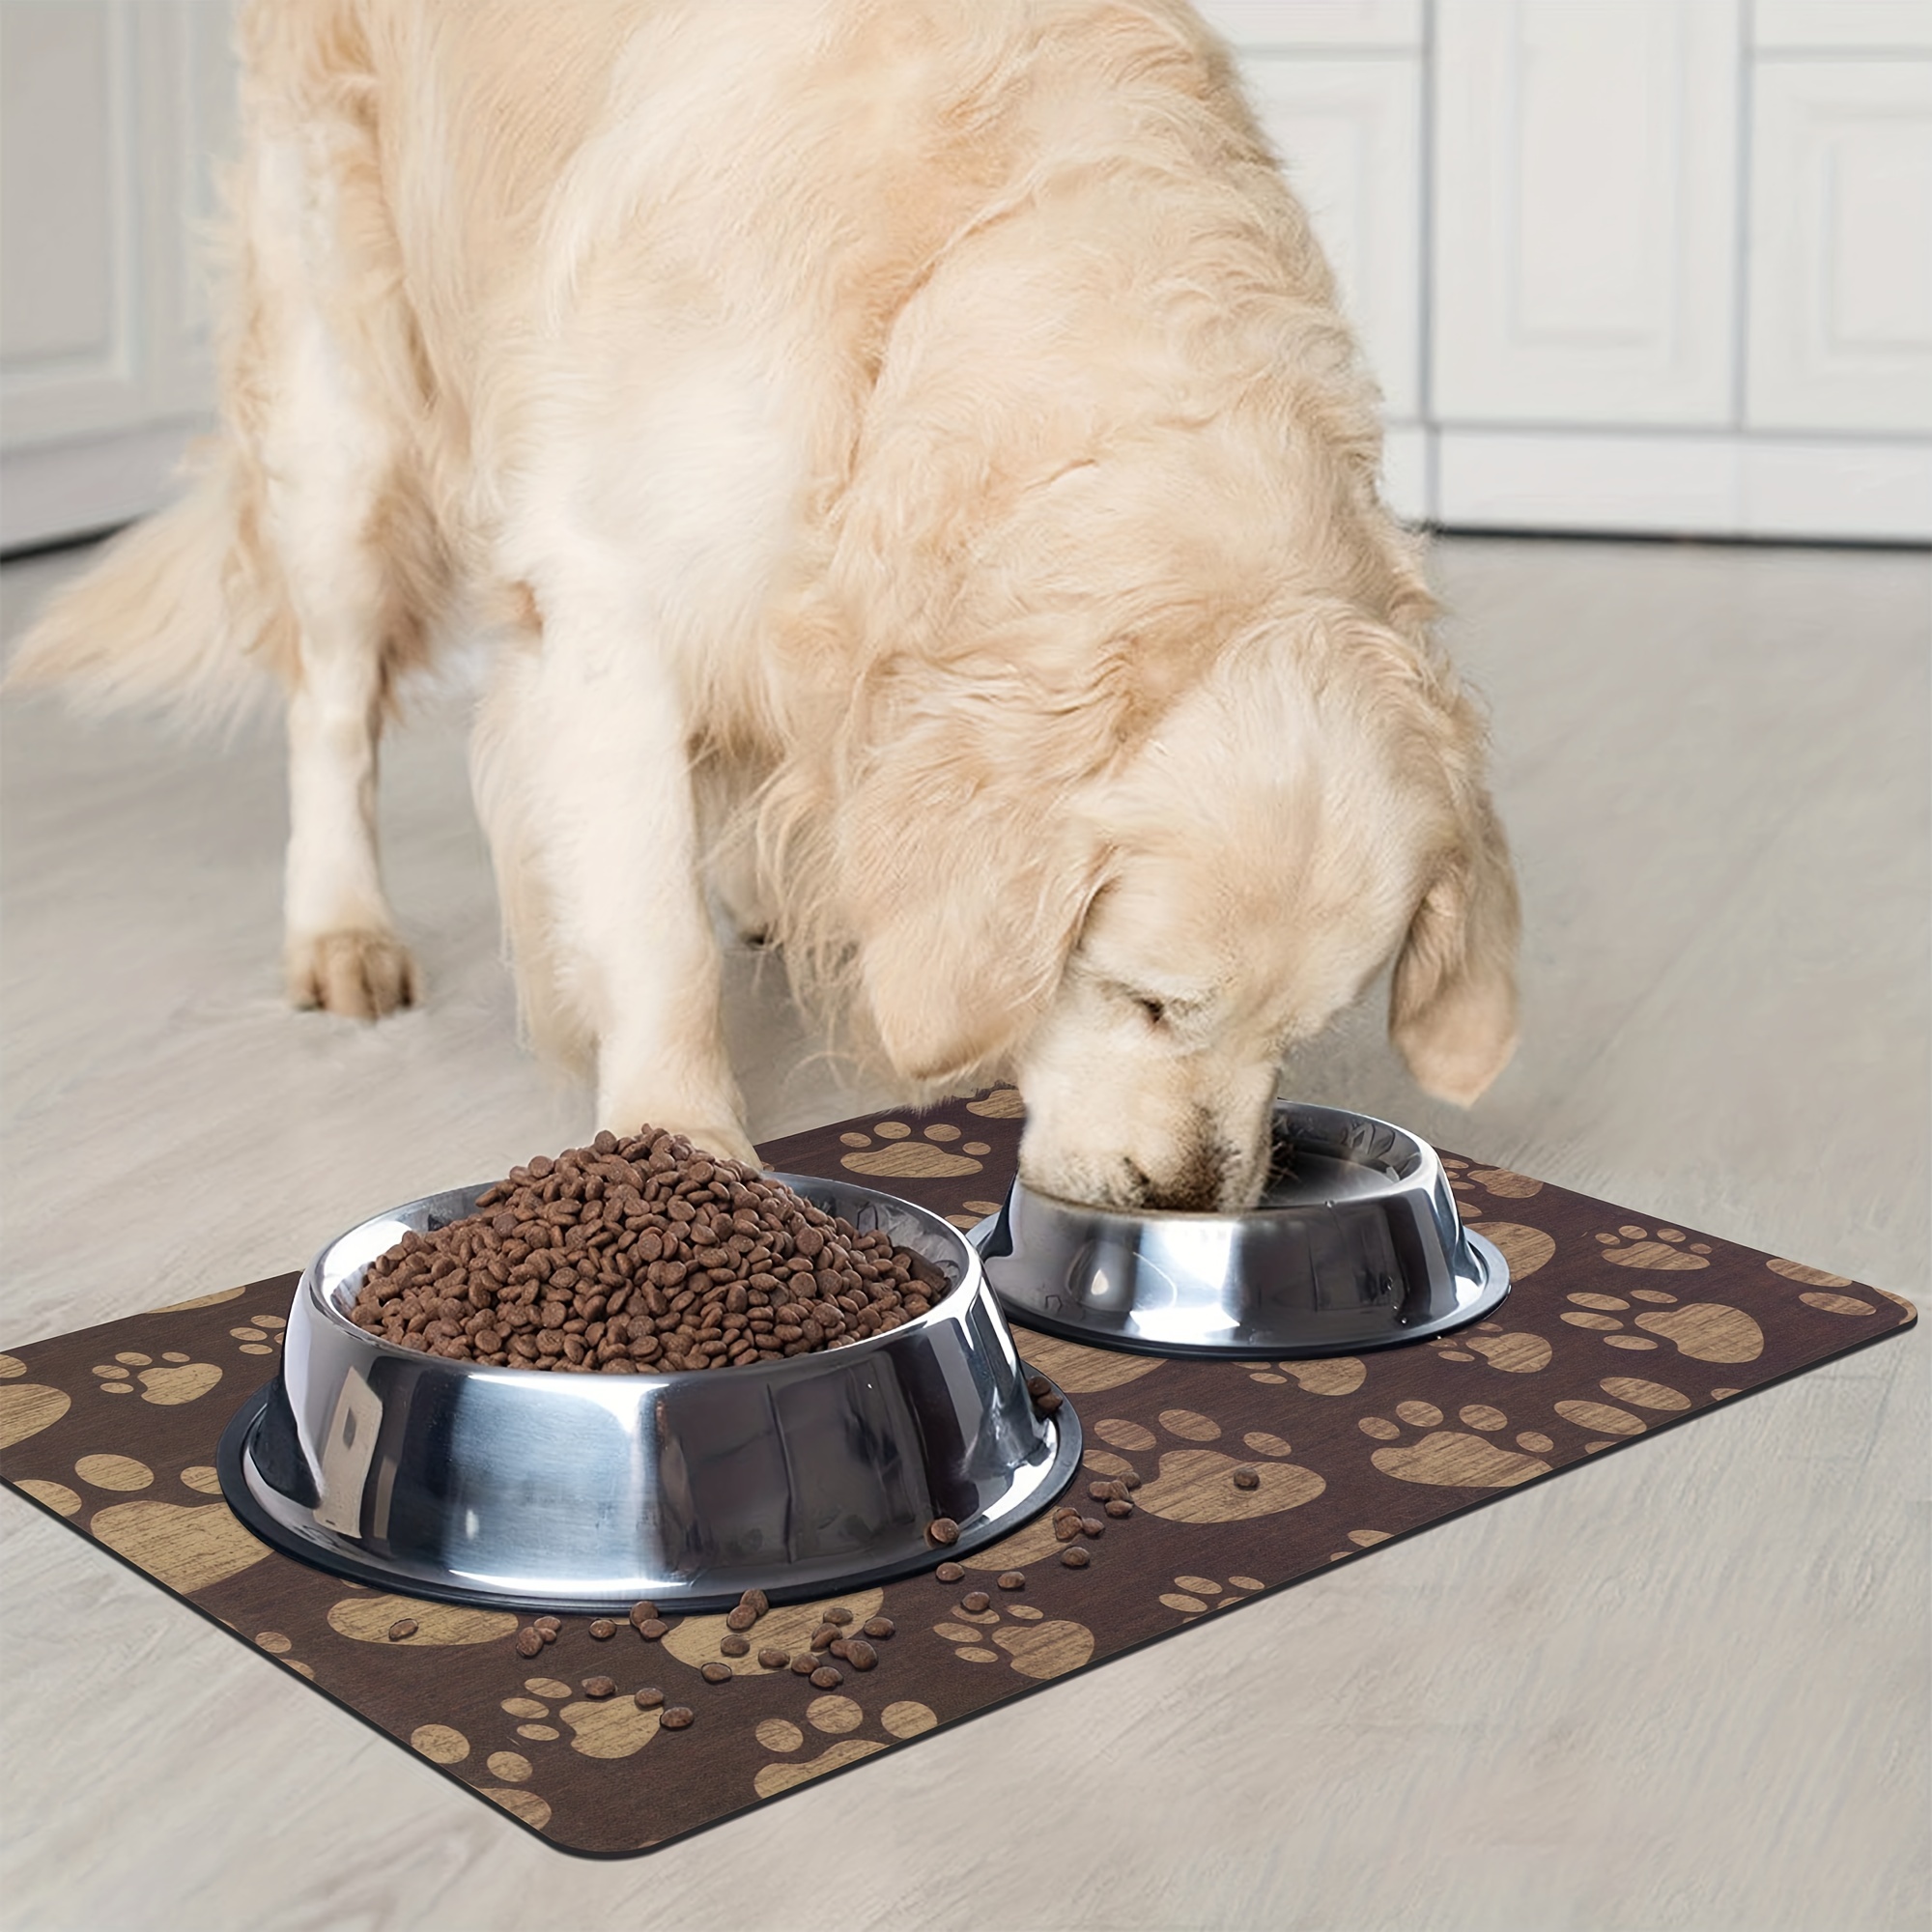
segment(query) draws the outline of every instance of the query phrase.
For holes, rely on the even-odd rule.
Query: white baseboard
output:
[[[1451,527],[1799,540],[1932,542],[1932,440],[1782,438],[1764,436],[1461,430],[1435,430],[1435,482],[1431,519]]]
[[[1799,540],[1932,542],[1932,440],[1434,429],[1404,422],[1385,431],[1383,495],[1397,516],[1456,527]],[[178,464],[206,422],[187,419],[107,438],[0,452],[0,549],[12,551],[96,531],[148,513],[171,497]]]
[[[174,495],[176,470],[190,442],[210,426],[206,419],[185,419],[156,424],[105,438],[35,445],[0,452],[0,550],[11,552],[101,530],[152,512]]]

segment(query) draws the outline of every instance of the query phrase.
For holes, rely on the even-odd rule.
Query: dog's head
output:
[[[1094,731],[1090,718],[1029,724],[1009,711],[1005,734],[979,732],[955,711],[949,740],[900,738],[906,781],[878,829],[897,848],[862,929],[860,967],[882,1041],[901,1074],[938,1086],[1004,1063],[1013,1072],[1029,1109],[1020,1165],[1030,1184],[1056,1195],[1126,1208],[1234,1208],[1253,1202],[1264,1180],[1269,1111],[1283,1059],[1354,1001],[1393,954],[1390,1034],[1425,1091],[1466,1105],[1498,1074],[1514,1048],[1517,896],[1507,850],[1481,778],[1481,733],[1467,703],[1423,653],[1349,615],[1250,639],[1228,652],[1123,753],[1095,744],[1077,781],[1054,764],[1068,730]]]

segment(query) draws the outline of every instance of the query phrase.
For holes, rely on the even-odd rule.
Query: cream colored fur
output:
[[[286,681],[291,716],[288,977],[296,999],[372,1015],[413,997],[413,975],[379,882],[372,822],[377,739],[394,690],[462,595],[505,629],[473,758],[530,1030],[554,1049],[595,1055],[602,1123],[666,1122],[737,1154],[748,1151],[721,1033],[705,862],[740,918],[781,942],[804,989],[844,1002],[913,1096],[1005,1069],[1030,1106],[1022,1164],[1036,1185],[1104,1201],[1201,1206],[1253,1197],[1278,1065],[1398,955],[1390,1028],[1425,1087],[1465,1102],[1505,1064],[1514,1039],[1515,887],[1483,780],[1480,727],[1426,635],[1432,609],[1412,551],[1376,498],[1377,411],[1322,261],[1208,34],[1171,0],[268,0],[242,18],[244,151],[235,181],[222,439],[185,505],[128,537],[41,620],[15,675],[77,681],[102,698],[212,687],[251,657]]]

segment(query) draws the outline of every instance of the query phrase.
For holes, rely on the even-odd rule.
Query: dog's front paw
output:
[[[371,1020],[415,1003],[419,995],[419,977],[411,953],[390,932],[374,929],[345,929],[290,940],[284,955],[288,999],[298,1009],[321,1009],[344,1016]]]

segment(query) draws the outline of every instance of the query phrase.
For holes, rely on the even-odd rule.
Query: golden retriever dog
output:
[[[1474,713],[1427,636],[1432,608],[1413,548],[1378,502],[1377,404],[1318,248],[1209,32],[1179,0],[261,0],[242,20],[243,151],[233,182],[220,432],[180,503],[127,535],[37,625],[16,672],[111,700],[173,695],[212,701],[251,667],[279,674],[288,702],[287,984],[296,1003],[374,1017],[417,995],[379,874],[373,821],[379,730],[411,672],[466,622],[501,634],[472,753],[527,1026],[541,1044],[594,1060],[600,1125],[668,1124],[724,1152],[751,1156],[719,1021],[721,951],[709,904],[782,946],[797,983],[853,1019],[912,1099],[1006,1071],[1028,1105],[1022,1170],[1041,1190],[1122,1207],[1233,1207],[1258,1194],[1280,1065],[1393,961],[1390,1032],[1424,1089],[1466,1104],[1512,1052],[1517,900]]]

